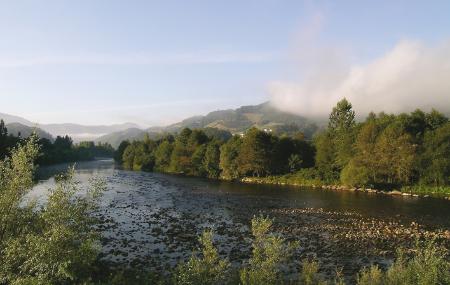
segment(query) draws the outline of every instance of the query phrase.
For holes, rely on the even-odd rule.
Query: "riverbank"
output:
[[[241,183],[258,184],[281,185],[286,185],[298,187],[307,187],[338,191],[347,191],[369,193],[385,195],[393,195],[411,197],[418,197],[427,198],[429,197],[446,199],[450,201],[450,187],[446,186],[438,187],[417,185],[415,186],[404,186],[397,190],[383,190],[379,189],[350,187],[336,183],[330,184],[326,184],[322,181],[318,179],[307,179],[299,177],[294,174],[288,174],[281,176],[253,177],[245,177],[240,179]]]

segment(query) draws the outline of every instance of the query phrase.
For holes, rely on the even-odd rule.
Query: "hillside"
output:
[[[144,138],[144,136],[146,132],[144,130],[137,128],[131,128],[121,131],[114,132],[100,137],[95,140],[97,142],[107,142],[111,144],[114,148],[117,148],[120,143],[124,140],[138,140]]]
[[[19,123],[23,125],[31,127],[37,125],[32,122],[21,117],[8,114],[4,113],[0,113],[0,119],[2,119],[5,123],[6,124],[15,123]]]
[[[34,123],[26,119],[16,116],[3,113],[0,113],[0,119],[4,120],[6,124],[19,123],[24,126],[33,127],[38,127],[45,132],[49,133],[53,136],[59,136],[69,135],[76,142],[87,140],[93,140],[103,135],[115,132],[120,131],[126,130],[130,128],[137,128],[138,126],[132,123],[128,123],[109,125],[84,125],[67,123],[53,124],[40,124]]]
[[[32,127],[19,123],[10,123],[5,125],[8,131],[8,134],[15,136],[19,136],[19,133],[22,138],[29,137],[34,131],[41,138],[45,138],[51,140],[49,141],[53,141],[53,139],[52,135],[47,132],[46,132],[39,128]]]
[[[134,128],[109,134],[98,138],[96,141],[107,142],[116,147],[121,141],[126,139],[133,140],[142,138],[147,131],[151,137],[159,133],[174,133],[185,127],[192,128],[213,128],[230,132],[234,134],[243,132],[252,127],[265,128],[270,129],[274,132],[280,134],[285,133],[290,134],[300,131],[304,133],[306,137],[311,137],[317,129],[317,126],[303,117],[281,111],[271,106],[269,102],[257,105],[245,106],[236,109],[220,110],[211,112],[204,116],[196,116],[188,118],[180,122],[164,127],[153,127],[143,130]]]
[[[304,132],[306,136],[311,136],[317,129],[316,125],[310,122],[306,118],[281,111],[273,107],[269,102],[266,102],[258,105],[243,106],[239,108],[235,109],[213,111],[204,116],[197,116],[186,119],[178,123],[166,127],[164,131],[177,131],[182,128],[186,127],[193,128],[203,128],[208,127],[221,129],[236,133],[242,132],[251,127],[266,128],[277,130],[287,128],[285,127],[294,125],[298,127],[298,130]]]

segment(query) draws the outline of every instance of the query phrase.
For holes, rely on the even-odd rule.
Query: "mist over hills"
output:
[[[30,121],[24,118],[4,113],[0,113],[0,119],[4,120],[5,124],[19,123],[21,126],[17,125],[11,126],[12,130],[21,131],[22,137],[30,130],[36,128],[53,136],[64,135],[69,135],[76,142],[90,140],[94,140],[99,137],[110,133],[125,130],[131,128],[137,128],[138,124],[128,123],[109,125],[97,125],[89,126],[78,124],[67,123],[55,124],[38,124]]]
[[[14,123],[10,123],[6,124],[6,127],[8,131],[8,134],[15,136],[19,136],[25,138],[25,137],[29,137],[31,134],[36,133],[40,138],[44,138],[48,139],[52,142],[54,140],[53,136],[49,133],[39,128],[33,127],[28,126],[21,123],[15,122]]]
[[[98,138],[96,141],[101,142],[108,142],[114,147],[118,146],[122,140],[138,140],[143,138],[146,132],[152,138],[158,137],[165,133],[174,133],[185,127],[192,128],[212,128],[227,131],[234,134],[243,132],[249,128],[254,127],[271,130],[278,133],[291,133],[299,131],[303,132],[306,137],[311,137],[317,129],[317,125],[303,117],[289,113],[281,111],[272,106],[268,101],[262,104],[245,106],[235,109],[219,110],[211,112],[203,116],[196,116],[190,117],[180,122],[164,127],[153,127],[143,130],[134,128],[109,134]]]
[[[180,122],[163,127],[151,127],[147,129],[140,129],[137,124],[129,123],[110,125],[84,126],[84,125],[67,123],[55,124],[37,124],[20,117],[2,113],[0,113],[0,119],[11,125],[11,133],[17,134],[19,132],[24,136],[30,133],[34,128],[38,128],[38,134],[43,137],[49,138],[59,135],[70,135],[75,142],[91,140],[110,143],[113,147],[117,147],[122,140],[138,140],[143,138],[146,133],[152,138],[156,138],[168,133],[175,133],[185,127],[192,128],[208,128],[222,130],[234,134],[243,132],[251,127],[255,127],[263,129],[269,129],[277,133],[292,133],[300,131],[304,133],[306,137],[311,137],[317,129],[317,125],[304,117],[279,110],[272,106],[268,101],[262,104],[245,106],[235,109],[219,110],[211,112],[203,116],[195,116],[185,119]]]

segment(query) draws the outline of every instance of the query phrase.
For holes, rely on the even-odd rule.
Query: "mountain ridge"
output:
[[[28,127],[34,128],[38,128],[54,136],[59,136],[67,135],[71,136],[74,141],[77,142],[85,140],[94,140],[99,137],[109,133],[115,132],[128,129],[129,128],[140,127],[136,124],[128,122],[120,124],[104,125],[86,125],[71,123],[62,123],[42,124],[34,123],[24,118],[17,116],[4,113],[0,113],[0,119],[4,119],[5,124],[18,123]]]
[[[279,133],[292,133],[300,131],[304,133],[306,137],[311,137],[317,129],[316,125],[304,117],[279,110],[274,107],[268,101],[261,104],[242,106],[235,109],[215,110],[204,115],[200,115],[189,117],[179,122],[163,127],[152,127],[145,129],[139,129],[142,131],[133,130],[133,135],[129,136],[126,135],[127,130],[117,132],[106,135],[95,140],[99,142],[109,142],[113,147],[117,147],[120,142],[125,139],[134,140],[142,139],[146,133],[151,137],[157,137],[165,133],[175,133],[184,128],[214,128],[227,131],[233,134],[241,133],[251,127],[257,127],[263,129],[267,129]]]

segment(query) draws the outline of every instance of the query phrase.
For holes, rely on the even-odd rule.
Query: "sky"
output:
[[[185,1],[45,0],[0,0],[0,112],[21,116],[38,123],[110,124],[132,122],[145,126],[167,125],[193,115],[205,114],[211,111],[270,101],[283,110],[308,116],[323,115],[340,97],[348,97],[362,113],[384,109],[394,112],[408,110],[420,106],[450,108],[450,8],[450,1],[295,1],[269,0]]]

